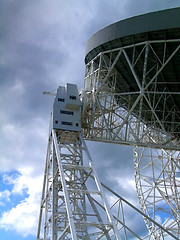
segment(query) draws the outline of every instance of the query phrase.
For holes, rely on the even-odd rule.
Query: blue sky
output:
[[[52,91],[57,89],[59,85],[64,86],[67,82],[77,84],[79,89],[83,89],[85,67],[84,58],[86,43],[90,36],[100,29],[114,22],[133,16],[153,11],[180,6],[179,0],[124,0],[120,1],[116,0],[85,0],[63,0],[0,0],[0,26],[1,30],[0,41],[0,74],[1,78],[0,85],[0,120],[1,124],[0,129],[1,139],[0,146],[1,150],[0,161],[0,232],[1,240],[31,240],[36,239],[37,225],[42,186],[47,142],[49,117],[54,97],[41,95],[43,91]],[[88,143],[92,157],[100,159],[95,163],[101,180],[105,181],[116,190],[121,189],[121,195],[132,202],[137,202],[133,174],[132,148],[122,146],[106,146],[96,143]],[[104,173],[100,172],[103,165]],[[121,155],[121,161],[118,160]]]

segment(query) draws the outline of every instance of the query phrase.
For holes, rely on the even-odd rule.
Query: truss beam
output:
[[[114,239],[120,240],[121,238],[114,219],[104,193],[100,182],[94,168],[93,162],[88,151],[86,144],[80,132],[53,130],[49,140],[46,169],[43,191],[41,205],[37,238],[46,240],[50,239],[54,240],[67,239],[100,239],[105,236],[106,238],[110,240],[112,235]],[[93,200],[96,199],[103,207],[103,209]],[[93,175],[93,179],[89,177]]]
[[[136,187],[140,206],[144,213],[152,219],[155,220],[159,217],[162,221],[163,227],[167,229],[179,239],[180,235],[179,227],[180,223],[180,214],[179,216],[180,208],[179,202],[180,198],[180,182],[179,178],[180,168],[179,164],[180,158],[180,152],[174,151],[146,148],[136,146],[134,149],[134,166]],[[146,224],[150,232],[154,231],[156,228],[154,224],[145,218]],[[164,222],[163,218],[167,219]]]
[[[179,211],[180,195],[179,172],[180,130],[179,85],[179,80],[173,66],[173,62],[178,61],[180,54],[180,39],[166,40],[149,41],[109,50],[102,52],[89,62],[86,67],[85,88],[83,109],[82,116],[82,128],[84,138],[88,140],[130,145],[134,147],[134,163],[136,187],[139,200],[142,211],[151,219],[156,220],[158,214],[162,215],[166,214],[166,220],[162,218],[163,226],[179,239],[179,226],[180,222]],[[150,235],[156,238],[163,235],[157,231],[157,226],[156,226],[146,218],[145,222],[148,228]],[[158,156],[153,154],[158,151]]]
[[[180,145],[179,139],[180,123],[180,112],[176,98],[180,93],[175,90],[173,82],[166,83],[164,79],[164,72],[174,58],[179,54],[180,44],[179,40],[169,40],[165,41],[152,41],[119,48],[112,50],[102,52],[86,65],[85,90],[82,118],[83,136],[88,140],[127,144],[132,145],[137,144],[141,146],[147,145],[155,148],[174,149],[178,150]],[[171,54],[167,57],[167,44],[177,43]],[[158,51],[158,45],[162,48],[164,48],[163,55]],[[171,91],[166,86],[168,84],[175,91]],[[133,87],[135,91],[129,90]],[[138,68],[142,65],[141,69]]]

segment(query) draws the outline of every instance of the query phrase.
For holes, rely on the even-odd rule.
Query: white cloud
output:
[[[27,169],[23,169],[23,170],[20,175],[16,175],[12,177],[5,175],[3,179],[7,182],[5,183],[14,184],[12,192],[6,191],[6,196],[21,194],[21,196],[26,188],[26,192],[28,196],[18,204],[10,210],[3,213],[0,219],[0,228],[4,228],[6,230],[14,230],[18,233],[25,237],[28,235],[35,235],[37,230],[37,226],[39,210],[40,201],[42,186],[42,176],[32,177],[31,174],[31,170]]]
[[[0,206],[5,206],[4,200],[5,201],[10,201],[10,198],[9,198],[11,194],[9,190],[3,190],[5,191],[1,191],[0,194]]]
[[[16,170],[20,171],[24,167],[33,168],[35,174],[39,169],[42,173],[41,167],[45,160],[46,148],[48,132],[48,118],[47,122],[35,116],[35,117],[30,119],[30,121],[25,120],[25,125],[17,124],[19,123],[8,122],[2,126],[1,131],[1,135],[5,141],[1,142],[2,148],[0,161],[1,167],[1,171],[12,171]]]
[[[122,188],[127,190],[128,188],[128,191],[134,191],[135,193],[135,182],[133,178],[133,177],[132,175],[130,179],[129,175],[128,177],[120,177],[116,176],[116,180]]]
[[[8,212],[4,212],[1,219],[0,220],[0,227],[5,229],[6,231],[9,230],[14,230],[25,237],[32,234],[35,235],[37,226],[37,221],[38,206],[37,204],[33,202],[28,199],[25,199],[24,201],[19,204],[14,208],[13,208]]]

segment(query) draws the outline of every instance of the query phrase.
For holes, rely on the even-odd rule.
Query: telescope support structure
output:
[[[83,111],[82,114],[82,128],[85,139],[95,141],[130,145],[134,147],[134,168],[136,188],[141,210],[154,220],[160,219],[163,226],[179,238],[180,236],[180,165],[180,150],[179,133],[180,115],[179,106],[176,100],[180,93],[174,86],[176,86],[176,82],[165,82],[165,73],[168,74],[166,68],[173,69],[173,61],[178,59],[180,48],[180,39],[166,40],[148,41],[100,52],[100,53],[87,63],[86,70]],[[151,235],[156,236],[157,230],[150,221],[145,221]],[[169,91],[168,85],[175,91]],[[137,89],[132,92],[132,88]]]
[[[101,183],[95,170],[94,165],[81,131],[79,119],[81,112],[81,102],[77,90],[77,85],[69,84],[65,87],[59,87],[54,101],[53,108],[50,119],[50,127],[44,177],[37,236],[37,240],[64,240],[87,239],[91,240],[104,239],[125,239],[127,240],[132,238],[148,240],[153,239],[158,236],[162,239],[167,236],[171,239],[178,239],[175,235],[156,222],[149,213],[150,208],[146,208],[146,214],[142,212],[126,200],[121,197],[111,189]],[[142,219],[142,216],[151,226],[151,233],[143,237],[138,236],[135,227],[128,218],[129,212],[133,212],[136,217]],[[141,163],[136,149],[135,153],[137,165]],[[104,191],[108,197],[109,201],[107,202]]]
[[[40,218],[37,239],[51,239],[55,240],[66,239],[71,239],[75,240],[80,239],[100,239],[104,236],[108,239],[121,239],[119,232],[107,201],[102,189],[102,186],[99,180],[85,142],[80,132],[74,132],[62,130],[57,131],[53,129],[50,136],[47,154],[45,175],[40,214]],[[44,235],[40,238],[40,231],[43,226],[44,228]],[[84,162],[85,156],[86,154],[86,163]]]

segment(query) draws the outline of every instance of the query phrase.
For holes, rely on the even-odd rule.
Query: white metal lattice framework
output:
[[[179,140],[180,132],[180,118],[179,105],[174,96],[180,95],[177,89],[179,82],[174,82],[172,78],[170,82],[165,81],[165,70],[168,75],[167,69],[173,70],[173,62],[180,50],[180,39],[162,40],[144,42],[101,52],[86,65],[86,72],[82,119],[83,136],[89,140],[134,145],[134,159],[136,187],[140,205],[143,212],[153,219],[159,219],[163,226],[179,238],[180,236],[179,229],[180,220],[179,216],[180,186],[180,154],[179,156],[180,144]],[[151,235],[157,236],[157,228],[149,221],[145,221]],[[126,74],[130,77],[128,80],[130,84],[123,78]],[[132,91],[133,87],[136,91]]]
[[[57,131],[53,129],[49,139],[45,171],[42,197],[38,229],[37,239],[42,239],[46,240],[50,239],[54,240],[67,239],[101,239],[104,237],[107,239],[121,239],[115,220],[102,190],[102,186],[98,178],[94,168],[93,163],[85,143],[80,132],[60,130]]]
[[[165,238],[178,240],[177,237],[141,211],[120,196],[105,185],[100,182],[94,168],[93,162],[88,151],[86,144],[80,132],[77,132],[53,129],[50,135],[48,144],[46,161],[44,179],[41,203],[37,236],[37,240],[41,239],[46,240],[75,239],[119,239],[123,239],[127,240],[131,239],[148,240],[152,240],[155,233],[165,239]],[[147,234],[143,237],[137,233],[136,224],[132,223],[131,219],[131,215],[136,215],[136,220],[141,221],[142,216],[154,226],[153,234]],[[110,208],[105,196],[104,191],[111,201]]]
[[[179,152],[173,150],[169,151],[162,149],[143,148],[139,147],[134,147],[134,158],[135,178],[138,197],[141,208],[145,214],[154,220],[162,223],[165,228],[169,230],[173,234],[179,238],[180,236],[180,174],[179,176],[180,163],[179,158],[180,160]],[[159,234],[155,225],[146,219],[145,220],[151,234],[156,230],[155,236],[159,238],[160,232]]]

